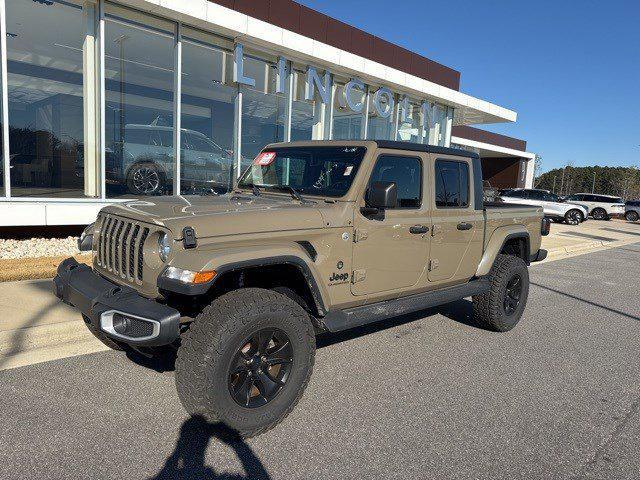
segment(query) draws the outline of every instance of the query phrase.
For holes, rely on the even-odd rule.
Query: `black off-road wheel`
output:
[[[629,211],[625,213],[625,219],[630,222],[634,222],[638,221],[640,217],[637,211]]]
[[[126,346],[114,340],[109,337],[103,332],[98,328],[92,324],[88,317],[83,314],[83,318],[88,329],[98,340],[111,349],[118,351],[122,351],[126,350]]]
[[[573,209],[568,211],[565,215],[565,223],[569,225],[579,225],[584,219],[583,213],[576,209]]]
[[[594,220],[608,220],[608,217],[609,218],[607,213],[604,209],[600,208],[596,208],[592,210],[591,214]]]
[[[247,288],[228,293],[216,299],[199,314],[183,338],[177,355],[175,376],[178,395],[184,407],[191,416],[200,415],[213,424],[219,422],[236,431],[243,437],[256,436],[276,426],[291,412],[302,396],[311,376],[315,354],[315,335],[313,325],[307,312],[297,303],[283,294],[265,289]]]
[[[491,289],[485,293],[473,297],[473,305],[474,319],[480,326],[489,330],[504,332],[511,330],[520,320],[526,305],[529,289],[529,278],[527,266],[521,258],[514,256],[499,254],[490,273]]]

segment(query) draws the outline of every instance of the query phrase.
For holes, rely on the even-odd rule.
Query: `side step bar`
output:
[[[331,332],[337,332],[405,314],[423,310],[486,292],[490,289],[490,281],[484,277],[469,282],[465,284],[375,303],[350,309],[329,311],[326,316],[321,319],[327,329]]]

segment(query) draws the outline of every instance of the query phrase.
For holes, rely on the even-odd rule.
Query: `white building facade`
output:
[[[337,46],[330,35],[322,41],[301,33],[297,26],[291,30],[245,13],[231,1],[227,6],[205,0],[124,0],[117,2],[85,0],[0,0],[1,105],[0,226],[33,225],[76,225],[89,223],[104,205],[146,195],[209,194],[211,182],[232,172],[235,177],[266,144],[278,141],[321,139],[390,139],[450,146],[453,126],[516,121],[516,112],[464,94],[452,85],[385,64]],[[497,147],[498,153],[532,159],[532,154]],[[454,140],[471,148],[489,148],[464,139]],[[523,174],[528,178],[533,176],[533,161]],[[309,18],[328,21],[315,11]]]

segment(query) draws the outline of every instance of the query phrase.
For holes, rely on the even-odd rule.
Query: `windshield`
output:
[[[257,156],[252,165],[242,176],[238,184],[238,188],[251,188],[255,186],[261,188],[278,190],[283,187],[292,188],[298,193],[328,197],[342,197],[347,193],[353,181],[366,151],[365,147],[343,147],[287,147],[270,149],[262,152]]]

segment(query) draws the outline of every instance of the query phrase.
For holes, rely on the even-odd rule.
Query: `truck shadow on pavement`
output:
[[[173,453],[167,458],[163,467],[158,474],[150,478],[150,480],[188,479],[209,480],[246,480],[250,479],[267,480],[271,478],[263,464],[250,447],[236,432],[221,424],[210,424],[203,417],[195,416],[185,421],[181,427],[179,436]],[[236,454],[241,464],[245,474],[218,472],[213,468],[205,464],[206,451],[212,438],[230,447]]]
[[[434,316],[440,314],[451,320],[464,325],[484,330],[487,330],[473,321],[472,302],[465,300],[458,300],[441,306],[393,317],[371,324],[337,333],[323,333],[317,337],[317,348],[324,348],[339,343],[407,324],[421,319]]]

